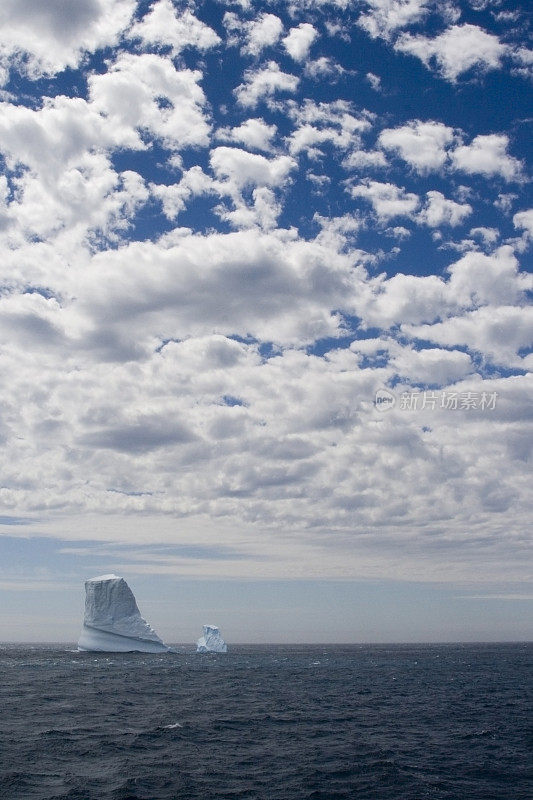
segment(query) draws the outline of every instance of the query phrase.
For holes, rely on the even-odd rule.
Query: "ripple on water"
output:
[[[530,800],[530,750],[533,732],[527,711],[531,695],[531,645],[424,646],[236,647],[226,655],[204,659],[180,646],[178,654],[158,655],[78,653],[66,645],[62,647],[0,647],[1,694],[0,759],[2,800],[114,800],[224,800],[248,798],[255,800],[317,800]]]

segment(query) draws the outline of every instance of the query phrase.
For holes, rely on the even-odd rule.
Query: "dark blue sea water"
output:
[[[484,645],[236,646],[226,655],[198,655],[183,646],[176,655],[72,653],[66,646],[0,646],[0,798],[8,800],[167,800],[349,800],[530,800],[533,796],[533,762],[532,669],[533,644]]]

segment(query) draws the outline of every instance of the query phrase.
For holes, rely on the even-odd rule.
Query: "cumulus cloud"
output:
[[[455,306],[455,302],[448,295],[445,282],[435,275],[423,277],[399,273],[387,280],[379,279],[372,285],[365,287],[361,295],[356,301],[357,312],[368,327],[388,328],[397,324],[433,322],[450,312]]]
[[[308,124],[304,124],[297,129],[290,137],[290,143],[289,147],[291,154],[296,155],[302,152],[306,152],[309,157],[314,158],[318,157],[324,153],[320,145],[329,143],[338,148],[345,149],[350,145],[351,137],[349,133],[347,135],[335,128],[318,128]]]
[[[451,156],[453,165],[456,169],[469,174],[478,174],[487,177],[498,175],[502,177],[507,181],[516,180],[522,176],[522,166],[519,160],[506,153],[509,142],[508,136],[504,134],[477,135],[469,145],[462,145],[456,148]]]
[[[121,34],[128,25],[135,9],[135,0],[79,0],[70,6],[67,15],[63,3],[59,0],[5,0],[0,9],[0,54],[9,59],[17,57],[17,65],[25,64],[25,70],[33,77],[60,72],[67,67],[76,68],[85,53],[116,44]],[[26,61],[18,59],[22,55]]]
[[[416,56],[429,68],[434,61],[443,78],[455,83],[460,75],[475,67],[481,70],[498,69],[501,65],[501,61],[507,50],[506,46],[500,42],[497,36],[488,33],[478,26],[466,23],[462,25],[453,25],[445,31],[432,39],[422,35],[402,34],[394,45],[396,50]]]
[[[449,289],[458,306],[467,307],[480,305],[519,304],[524,300],[525,292],[533,286],[533,276],[519,272],[519,263],[511,247],[504,245],[489,255],[473,252],[468,253],[448,268],[450,274]]]
[[[524,302],[525,294],[533,285],[533,276],[520,272],[517,259],[509,245],[504,245],[488,256],[475,250],[469,252],[447,268],[450,278],[446,281],[435,275],[423,277],[399,273],[386,280],[381,276],[372,283],[361,288],[361,294],[356,300],[357,312],[367,325],[386,328],[402,322],[409,328],[409,324],[436,323],[441,319],[459,314],[463,311],[483,306],[497,308],[500,304],[519,305]],[[438,340],[442,345],[451,343]]]
[[[454,139],[454,130],[440,122],[414,120],[406,125],[393,129],[386,129],[381,132],[378,140],[380,145],[386,150],[396,153],[419,173],[424,174],[441,169],[447,160],[447,149]]]
[[[272,159],[268,159],[261,155],[249,153],[238,148],[218,147],[211,152],[210,160],[211,165],[217,177],[228,178],[236,187],[241,188],[251,185],[280,186],[285,182],[290,172],[296,165],[293,159],[287,156],[281,156]]]
[[[171,0],[157,0],[146,15],[130,29],[129,36],[134,39],[140,39],[144,47],[154,46],[159,47],[171,46],[173,55],[177,55],[186,48],[194,47],[202,51],[207,50],[221,43],[220,37],[208,26],[202,22],[188,9],[180,10],[179,14]]]
[[[372,38],[380,37],[388,40],[398,30],[418,22],[428,13],[428,0],[366,0],[365,5],[369,7],[367,12],[360,15],[358,22],[359,26],[366,30]]]
[[[371,150],[355,149],[348,154],[343,163],[345,167],[352,169],[364,171],[371,169],[383,169],[389,165],[385,156],[381,150]]]
[[[461,204],[445,198],[443,194],[435,190],[427,192],[427,200],[426,204],[419,214],[418,220],[424,224],[434,228],[444,225],[456,226],[462,223],[473,211],[472,206],[468,204]]]
[[[213,181],[199,166],[195,166],[184,172],[179,182],[172,184],[151,184],[150,188],[153,195],[160,200],[166,217],[171,220],[175,220],[180,212],[185,210],[191,198],[217,192]]]
[[[73,277],[83,301],[77,306],[86,324],[100,336],[107,329],[110,341],[117,341],[119,359],[123,341],[137,342],[139,348],[152,347],[155,340],[176,339],[215,331],[228,335],[253,336],[261,340],[283,342],[306,342],[322,336],[336,335],[341,319],[330,310],[342,306],[352,310],[354,293],[360,274],[354,270],[353,256],[333,252],[325,243],[307,242],[274,232],[266,234],[251,229],[232,234],[197,236],[185,233],[165,247],[152,243],[132,243],[125,247],[96,254],[89,272]],[[221,152],[219,156],[221,173],[231,173],[230,179],[243,184],[245,180],[263,183],[282,180],[291,164],[268,165],[268,159],[250,154],[254,161],[244,161],[247,175],[242,174],[240,155]],[[128,292],[123,292],[127,275]]]
[[[510,192],[503,192],[498,194],[498,196],[494,202],[495,207],[502,211],[505,214],[510,214],[513,204],[513,202],[517,199],[518,195],[514,193]]]
[[[109,147],[113,145],[138,146],[138,139],[134,131],[122,128],[111,128],[94,107],[81,98],[70,98],[60,95],[54,98],[45,99],[41,107],[36,109],[10,103],[3,103],[0,121],[0,146],[11,167],[21,163],[41,174],[54,175],[64,165],[74,163],[94,147]]]
[[[484,226],[480,226],[473,228],[469,231],[469,235],[479,239],[488,248],[492,247],[498,240],[499,236],[499,232],[497,229]]]
[[[529,237],[533,238],[533,209],[529,209],[516,213],[513,217],[513,223],[515,227],[519,229],[523,229]]]
[[[422,175],[448,167],[470,174],[479,174],[488,177],[499,175],[508,181],[521,179],[523,170],[521,162],[508,154],[509,138],[504,134],[494,134],[478,135],[467,145],[462,140],[462,132],[453,129],[439,122],[414,120],[407,125],[392,129],[384,129],[378,137],[378,144],[385,150],[396,154]]]
[[[479,541],[486,542],[483,576],[525,569],[519,548],[528,515],[527,426],[531,393],[531,315],[526,304],[533,284],[518,262],[532,241],[519,136],[511,144],[503,126],[517,115],[502,107],[500,130],[476,129],[474,116],[443,104],[438,117],[425,102],[440,82],[427,73],[424,96],[408,84],[410,111],[395,92],[380,97],[369,89],[393,89],[373,40],[353,75],[337,63],[341,52],[324,36],[317,59],[310,58],[320,30],[347,39],[355,17],[370,36],[422,48],[421,57],[452,81],[471,68],[509,67],[501,76],[511,88],[527,56],[473,25],[456,25],[448,6],[436,10],[450,28],[439,36],[424,28],[426,3],[376,0],[349,12],[347,1],[289,4],[290,29],[276,16],[239,1],[224,18],[228,37],[223,42],[204,19],[201,4],[179,8],[168,0],[145,4],[132,24],[133,2],[81,0],[66,20],[55,0],[4,2],[1,57],[24,77],[9,84],[0,109],[0,191],[2,411],[0,421],[3,513],[39,517],[39,534],[90,539],[214,543],[242,557],[228,560],[165,558],[146,547],[127,563],[135,569],[202,576],[332,577],[479,578]],[[401,408],[401,395],[428,387],[464,395],[498,393],[493,409]],[[374,403],[376,390],[387,387],[396,394],[396,406],[385,415]],[[82,68],[34,85],[25,78],[52,73],[67,66]],[[467,222],[470,230],[451,243],[443,235]],[[513,193],[498,193],[503,181],[513,181]],[[285,67],[268,59],[275,46]],[[391,65],[405,57],[391,49]]]
[[[314,80],[319,80],[327,77],[336,80],[345,73],[345,69],[333,59],[329,57],[322,56],[315,60],[307,60],[306,62],[304,71],[306,76]]]
[[[305,151],[309,157],[314,158],[318,157],[324,153],[320,145],[327,143],[338,149],[343,150],[358,146],[361,140],[360,135],[371,128],[371,115],[364,111],[356,114],[351,104],[342,100],[317,103],[307,99],[302,105],[289,103],[289,115],[296,123],[295,130],[288,139],[290,153],[295,154]]]
[[[266,67],[255,70],[247,70],[244,74],[244,82],[237,87],[234,92],[240,105],[253,108],[264,98],[271,98],[278,92],[286,92],[291,93],[295,92],[300,79],[296,76],[282,71],[276,62],[270,60]]]
[[[256,56],[260,54],[262,50],[275,44],[281,36],[283,31],[283,23],[277,16],[269,13],[263,13],[256,20],[247,24],[247,42],[243,50],[251,55]]]
[[[381,91],[381,78],[374,73],[368,72],[366,76],[369,83],[374,91]]]
[[[250,118],[240,125],[232,128],[220,128],[217,132],[217,136],[218,140],[240,143],[252,149],[256,149],[268,152],[272,151],[272,145],[271,141],[277,132],[277,126],[273,124],[269,125],[261,118]]]
[[[511,56],[516,65],[513,71],[514,73],[529,79],[533,76],[533,50],[526,47],[517,47],[511,51]]]
[[[207,144],[210,128],[204,109],[206,96],[199,85],[202,75],[198,70],[177,70],[170,59],[153,54],[135,55],[124,52],[110,67],[106,73],[92,75],[89,80],[89,92],[92,107],[105,116],[116,129],[129,131],[132,146],[144,147],[138,132],[144,130],[161,139],[164,145],[172,149],[178,150],[191,145]]]
[[[296,61],[302,61],[307,58],[311,46],[317,37],[318,33],[314,26],[309,23],[300,23],[299,27],[292,28],[287,36],[283,40],[283,45],[290,56]]]
[[[38,110],[4,103],[0,129],[0,148],[13,174],[11,179],[15,194],[6,212],[11,219],[10,234],[13,238],[17,229],[24,242],[25,237],[47,237],[67,230],[70,244],[83,239],[89,230],[97,230],[107,236],[117,229],[124,229],[137,207],[147,199],[148,193],[140,176],[130,169],[118,174],[114,169],[105,151],[118,146],[140,146],[136,132],[125,127],[114,127],[85,100],[60,96],[45,102]]]
[[[287,155],[269,159],[262,155],[250,153],[239,148],[217,147],[211,152],[210,165],[218,181],[211,185],[220,196],[228,195],[233,204],[233,209],[229,209],[222,203],[217,206],[216,213],[233,227],[239,229],[244,229],[256,226],[266,230],[274,229],[278,217],[282,209],[274,191],[284,186],[297,163]]]
[[[498,364],[512,364],[517,366],[521,363],[517,353],[522,349],[531,347],[533,342],[533,309],[520,309],[514,306],[501,305],[496,308],[486,307],[470,311],[461,316],[451,318],[433,325],[421,325],[417,326],[406,324],[402,327],[406,334],[445,346],[465,346],[476,352],[482,353],[485,357]]]
[[[428,364],[432,378],[440,374],[461,375],[467,365],[465,354],[432,347],[426,355],[413,353],[413,365],[392,364],[390,369],[358,369],[359,352],[331,352],[325,360],[293,349],[265,361],[254,345],[211,335],[169,343],[142,364],[123,363],[112,370],[85,369],[84,374],[60,372],[55,385],[66,396],[59,419],[52,395],[45,394],[27,403],[23,417],[8,399],[12,419],[31,442],[47,433],[37,425],[56,421],[54,440],[63,446],[48,448],[45,459],[32,448],[31,468],[21,485],[13,459],[4,472],[2,498],[6,508],[22,501],[42,516],[53,502],[55,535],[59,524],[67,539],[88,539],[90,512],[106,509],[97,537],[106,541],[147,542],[147,525],[156,541],[176,544],[176,517],[180,517],[179,542],[211,543],[215,537],[247,554],[246,561],[226,564],[224,575],[285,576],[354,577],[371,565],[372,574],[440,576],[442,553],[437,568],[420,553],[416,560],[398,563],[397,547],[404,539],[401,532],[408,518],[410,541],[414,533],[422,550],[426,535],[442,539],[441,525],[459,550],[468,516],[482,511],[491,496],[487,461],[505,452],[516,427],[504,417],[506,407],[523,407],[531,384],[517,380],[509,404],[481,422],[478,415],[436,410],[412,414],[394,409],[389,417],[379,416],[369,399],[384,376]],[[518,458],[508,458],[502,488],[520,487],[526,478],[525,463]],[[171,575],[185,567],[166,556],[160,563],[145,552],[139,568]],[[504,381],[463,380],[455,388],[503,392]],[[189,561],[184,569],[191,575],[219,574],[222,565]],[[469,576],[471,566],[450,557],[450,569],[456,578]],[[70,537],[60,517],[80,513],[80,526],[70,524]],[[312,504],[312,530],[307,537],[300,527]],[[58,476],[44,493],[38,482],[53,470]],[[275,531],[294,531],[288,551]],[[403,499],[408,481],[413,509],[407,517]],[[31,363],[24,358],[18,373],[27,380],[31,374]],[[128,526],[119,525],[113,514],[130,513]],[[230,395],[247,405],[228,407],[222,400]],[[335,526],[337,546],[331,550],[327,530]],[[160,430],[172,419],[166,444]],[[367,534],[379,530],[379,549]],[[3,370],[10,367],[7,352],[0,356]],[[472,530],[487,535],[485,520]],[[52,364],[42,361],[42,374],[48,376]],[[143,385],[144,404],[138,402],[138,385]],[[385,538],[385,553],[393,547],[390,564],[381,547]],[[323,486],[333,479],[333,489],[325,493]],[[432,432],[423,433],[421,425],[432,426]],[[468,446],[474,436],[477,447]]]
[[[232,191],[232,186],[228,183],[221,188],[221,192],[228,188],[233,204],[233,208],[229,208],[222,202],[213,210],[222,220],[229,223],[232,228],[242,230],[257,227],[265,231],[273,230],[277,224],[278,218],[282,211],[282,206],[274,191],[265,186],[257,186],[251,190],[251,197],[247,200],[237,191]]]
[[[283,33],[283,24],[280,18],[270,13],[261,13],[255,20],[243,20],[233,12],[226,12],[223,21],[229,35],[228,42],[231,46],[242,43],[241,53],[258,57],[263,50],[276,44]]]
[[[368,200],[372,205],[375,214],[379,222],[386,222],[397,216],[412,216],[419,206],[419,196],[391,183],[386,183],[365,179],[362,183],[349,187],[350,194],[354,198],[362,198]]]
[[[448,350],[436,348],[426,348],[418,350],[413,348],[399,348],[391,360],[391,365],[397,372],[399,376],[405,378],[414,383],[420,383],[428,385],[448,386],[453,383],[464,378],[473,372],[473,364],[469,354],[456,350]]]

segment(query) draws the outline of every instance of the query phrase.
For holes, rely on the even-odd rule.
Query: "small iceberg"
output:
[[[154,630],[141,615],[131,589],[123,578],[113,574],[97,576],[85,582],[86,597],[83,629],[78,644],[78,651],[109,652],[133,652],[156,653],[169,652],[170,648],[164,644]]]
[[[221,635],[218,627],[213,625],[203,625],[203,636],[198,639],[197,644],[197,652],[212,652],[227,653],[227,646]]]

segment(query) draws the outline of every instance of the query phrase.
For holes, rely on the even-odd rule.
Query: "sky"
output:
[[[167,642],[193,642],[204,623],[218,624],[227,642],[521,641],[533,638],[531,517],[533,212],[530,187],[532,97],[527,5],[503,0],[332,0],[176,2],[172,0],[4,0],[0,9],[0,641],[75,641],[81,628],[85,579],[113,571],[128,580],[143,613]]]

